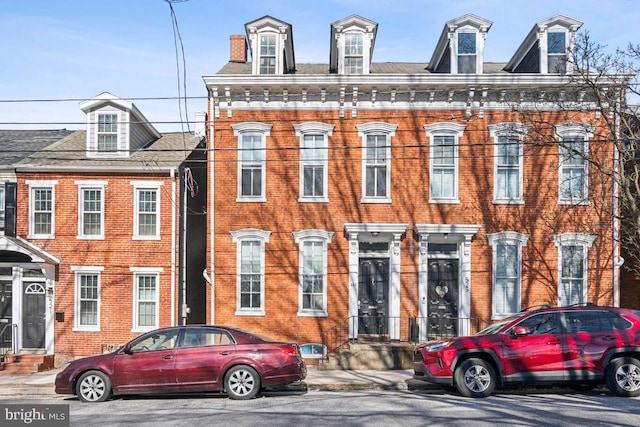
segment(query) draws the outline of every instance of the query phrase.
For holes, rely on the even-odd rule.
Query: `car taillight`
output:
[[[299,351],[297,346],[293,345],[286,345],[280,348],[286,354],[292,356],[299,356]]]

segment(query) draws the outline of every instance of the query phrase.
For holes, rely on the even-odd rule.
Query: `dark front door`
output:
[[[452,259],[450,260],[429,260],[428,283],[428,309],[429,317],[428,336],[432,337],[453,336],[457,336],[458,298],[458,259]]]
[[[374,259],[361,259],[359,270],[358,309],[358,314],[359,322],[358,333],[368,335],[372,334],[383,335],[388,334],[388,299],[389,277],[388,266],[389,262],[387,258]]]
[[[11,349],[12,333],[10,325],[12,322],[12,280],[0,280],[0,332],[4,329],[4,333],[0,338],[0,349]]]
[[[24,283],[23,310],[23,337],[22,348],[44,348],[45,340],[45,329],[46,301],[45,288],[43,283]]]

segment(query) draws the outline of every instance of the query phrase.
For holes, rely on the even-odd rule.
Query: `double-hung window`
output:
[[[75,330],[88,330],[95,331],[100,330],[100,284],[101,274],[104,269],[103,267],[73,266],[71,268],[75,275]]]
[[[564,204],[584,204],[588,203],[588,142],[587,138],[592,135],[593,127],[589,125],[579,124],[577,123],[557,126],[556,131],[561,139],[559,150],[559,161],[560,165],[559,176],[559,203]]]
[[[265,315],[265,310],[264,304],[265,298],[265,285],[264,281],[265,263],[265,244],[268,243],[270,232],[253,229],[246,229],[237,231],[231,233],[233,242],[237,243],[237,262],[236,266],[237,272],[237,315]]]
[[[255,122],[245,122],[231,127],[234,129],[234,134],[238,136],[238,197],[237,201],[266,201],[266,138],[270,133],[271,125],[267,125]]]
[[[489,126],[490,134],[494,141],[495,150],[494,173],[494,203],[519,203],[523,202],[523,145],[522,140],[528,131],[528,127],[518,123],[501,123]]]
[[[139,267],[131,267],[130,270],[133,274],[134,286],[134,290],[133,301],[134,305],[133,310],[133,331],[136,332],[148,331],[159,327],[159,309],[160,273],[164,270],[161,268]]]
[[[522,247],[526,245],[529,236],[514,232],[502,232],[488,235],[488,240],[493,252],[493,262],[492,266],[493,274],[492,305],[492,319],[503,318],[516,313],[520,311],[521,307],[522,256]]]
[[[97,153],[114,153],[118,151],[118,114],[114,113],[105,114],[103,113],[98,113],[97,134]]]
[[[391,178],[391,138],[394,136],[397,125],[393,125],[386,123],[374,122],[360,125],[356,125],[360,135],[363,139],[363,170],[362,174],[363,178],[363,202],[391,202],[390,192]]]
[[[561,164],[560,181],[560,201],[568,203],[582,203],[586,201],[587,191],[587,174],[586,145],[584,138],[580,136],[568,136],[563,138],[560,149]]]
[[[577,304],[584,304],[587,300],[587,270],[588,248],[592,246],[595,236],[576,233],[569,233],[553,236],[555,245],[558,247],[559,254],[559,273],[558,306],[567,306]]]
[[[327,245],[330,243],[334,233],[321,230],[304,230],[302,231],[293,233],[294,239],[299,246],[299,282],[300,286],[299,301],[299,309],[298,314],[301,316],[327,316]]]
[[[104,238],[104,188],[106,185],[106,181],[75,181],[78,186],[78,238]]]
[[[566,74],[566,64],[567,60],[566,55],[567,48],[566,43],[566,32],[547,32],[547,70],[549,74],[555,73],[562,74]]]
[[[430,201],[437,203],[458,203],[458,156],[459,140],[466,126],[453,123],[436,123],[429,125],[424,125],[427,137],[430,139]]]
[[[299,125],[293,125],[297,135],[300,137],[300,196],[299,201],[303,202],[308,201],[318,201],[323,202],[328,201],[328,190],[327,186],[328,180],[328,138],[332,133],[333,125],[329,125],[322,123],[307,122]]]
[[[457,70],[458,74],[475,74],[476,72],[477,51],[476,40],[477,34],[474,32],[457,32],[458,41],[457,39],[458,45],[458,66]]]
[[[134,188],[134,223],[133,238],[139,240],[156,240],[160,239],[160,187],[164,183],[155,181],[132,181],[131,184]]]
[[[260,65],[259,74],[276,74],[276,69],[277,59],[276,55],[277,51],[276,46],[277,39],[276,38],[276,34],[263,33],[265,34],[260,34]]]
[[[364,69],[364,37],[363,33],[346,33],[344,36],[344,74],[362,74]]]
[[[32,181],[28,180],[30,200],[29,201],[30,212],[29,219],[29,238],[53,238],[55,233],[54,213],[55,209],[55,186],[58,181]]]

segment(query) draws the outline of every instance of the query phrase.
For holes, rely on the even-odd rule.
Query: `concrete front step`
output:
[[[54,368],[54,355],[32,354],[7,354],[4,358],[4,362],[0,363],[0,375],[7,374],[26,374],[45,371]]]
[[[350,343],[348,349],[341,349],[335,354],[330,354],[327,359],[318,365],[318,368],[322,370],[334,370],[338,369],[351,370],[392,370],[413,369],[413,355],[414,345],[409,343],[389,342],[391,343]]]

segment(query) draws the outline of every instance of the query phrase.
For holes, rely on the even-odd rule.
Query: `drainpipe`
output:
[[[209,126],[207,146],[208,152],[207,159],[211,159],[207,162],[210,178],[210,205],[209,212],[210,224],[208,237],[210,245],[210,257],[211,275],[205,278],[211,286],[210,317],[210,323],[215,325],[215,254],[215,216],[216,212],[215,207],[215,164],[214,129],[214,110],[211,91],[209,91],[208,106],[208,124]],[[206,270],[202,273],[207,273]]]
[[[171,168],[170,172],[171,184],[172,206],[171,213],[171,272],[170,276],[171,298],[171,317],[170,326],[176,326],[176,309],[175,311],[176,303],[175,299],[176,297],[176,255],[177,251],[176,244],[176,225],[177,221],[176,216],[176,212],[177,208],[176,201],[177,192],[176,187],[176,173],[175,168]]]
[[[619,289],[620,283],[620,269],[624,262],[624,258],[620,257],[619,229],[620,223],[619,216],[620,212],[619,203],[620,203],[618,179],[614,179],[613,186],[613,255],[614,262],[613,273],[613,303],[615,307],[619,307],[620,303]],[[619,99],[617,102],[618,108],[616,108],[617,112],[615,120],[615,135],[614,137],[616,141],[620,141],[620,119],[621,107]],[[614,144],[614,176],[621,173],[619,161],[619,152],[617,144]]]
[[[186,234],[187,214],[187,173],[190,173],[189,168],[184,168],[184,190],[182,208],[182,220],[181,227],[182,245],[181,268],[182,273],[181,288],[181,325],[187,325],[187,318],[189,311],[186,300],[187,292],[186,293],[187,253],[187,238]]]

